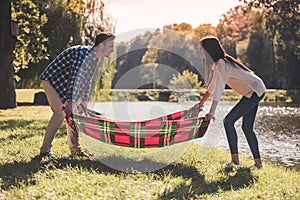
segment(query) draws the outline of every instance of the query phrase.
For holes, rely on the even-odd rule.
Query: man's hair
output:
[[[102,43],[106,43],[108,41],[114,40],[116,36],[113,34],[109,32],[102,32],[98,34],[95,39],[94,47],[95,47]]]

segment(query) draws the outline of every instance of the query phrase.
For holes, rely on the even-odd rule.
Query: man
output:
[[[91,81],[96,69],[98,61],[101,57],[109,57],[114,50],[114,42],[115,36],[110,33],[101,33],[96,36],[94,46],[87,46],[79,45],[68,48],[58,55],[49,65],[41,75],[40,78],[53,114],[48,124],[39,156],[40,158],[47,157],[51,159],[56,159],[56,158],[51,151],[53,141],[58,130],[65,118],[72,114],[72,109],[76,106],[76,102],[81,101],[84,108],[86,108],[87,95],[86,91],[90,88]],[[73,129],[66,123],[67,133],[67,137],[72,157],[73,156],[90,157],[81,148],[79,141],[79,136],[77,131]],[[82,92],[82,87],[86,90]]]

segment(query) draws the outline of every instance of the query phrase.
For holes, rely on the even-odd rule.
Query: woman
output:
[[[205,116],[207,120],[213,119],[217,105],[224,90],[226,84],[242,96],[241,100],[237,103],[227,115],[224,120],[224,125],[228,142],[229,144],[231,155],[231,161],[223,166],[229,168],[240,165],[238,152],[237,135],[234,125],[237,120],[242,117],[243,119],[242,124],[242,128],[252,153],[254,160],[254,165],[250,168],[262,168],[262,163],[259,150],[258,143],[255,132],[253,130],[254,122],[258,107],[259,102],[264,96],[266,88],[262,80],[248,68],[226,53],[219,41],[216,37],[210,36],[203,38],[200,42],[201,45],[210,56],[214,62],[213,66],[214,70],[214,76],[205,94],[201,100],[199,105],[203,105],[209,96],[213,94],[213,101],[209,113]]]

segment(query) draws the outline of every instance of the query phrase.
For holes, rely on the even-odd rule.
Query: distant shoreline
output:
[[[300,103],[300,90],[292,90],[272,89],[268,89],[265,96],[263,100],[263,102],[268,103]],[[17,101],[19,103],[29,103],[29,104],[34,102],[34,95],[35,93],[43,91],[43,89],[16,89]],[[132,90],[134,89],[112,89],[111,91],[115,93],[121,93],[128,92],[138,94],[143,92],[147,92],[152,93],[166,92],[167,90],[153,90],[149,89],[150,90],[144,89],[145,90],[138,89]],[[242,97],[231,89],[225,89],[225,91],[221,99],[221,100],[230,101],[234,101],[238,100]],[[199,96],[200,97],[204,95],[205,91],[205,89],[197,90],[191,89],[193,90],[177,90],[178,92],[181,91],[184,93],[193,94],[198,94]],[[168,90],[169,91],[175,91],[173,90]],[[152,95],[154,94],[150,94],[150,96]]]

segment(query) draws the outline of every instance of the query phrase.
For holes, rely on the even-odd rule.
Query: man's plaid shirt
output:
[[[47,67],[41,75],[40,78],[42,80],[48,81],[56,91],[61,98],[62,102],[69,101],[76,101],[79,99],[86,101],[87,99],[93,76],[94,75],[98,60],[95,56],[95,50],[92,46],[87,46],[77,45],[69,48],[65,50],[56,57]]]

